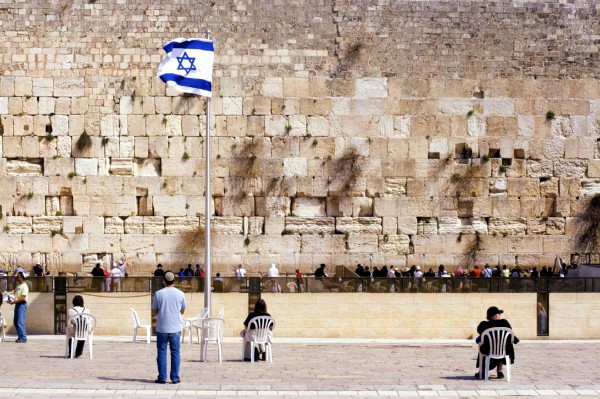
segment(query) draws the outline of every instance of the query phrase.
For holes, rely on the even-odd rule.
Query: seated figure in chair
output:
[[[480,342],[482,333],[489,328],[502,327],[512,328],[510,324],[506,319],[502,319],[501,315],[504,311],[495,306],[493,306],[487,309],[487,320],[483,321],[478,325],[477,330],[479,335],[476,342],[480,344],[479,351],[484,355],[488,355],[490,352],[490,342]],[[490,371],[497,367],[497,379],[504,379],[503,367],[505,363],[504,359],[492,359],[490,361]],[[516,344],[520,341],[514,334],[512,342],[509,340],[506,344],[506,353],[510,358],[511,364],[514,364],[515,356],[513,342]],[[479,367],[479,356],[475,367]],[[475,378],[479,379],[479,373],[475,373]]]
[[[245,329],[241,331],[241,336],[246,340],[251,342],[254,338],[254,331],[251,329],[249,329],[249,323],[254,317],[261,316],[271,316],[267,311],[267,307],[266,302],[262,299],[260,299],[256,302],[254,311],[250,312],[244,322]],[[260,360],[265,361],[266,359],[266,350],[262,344],[258,344],[258,351],[259,356],[255,358],[260,358]],[[273,334],[269,331],[269,341],[270,343]]]
[[[73,307],[67,311],[67,321],[66,336],[68,351],[66,355],[67,359],[71,357],[71,343],[70,341],[75,335],[76,326],[71,322],[73,317],[74,317],[78,314],[85,313],[90,314],[89,309],[84,307],[84,301],[82,295],[77,295],[72,299]],[[84,349],[85,341],[78,340],[76,345],[75,358],[81,357]]]

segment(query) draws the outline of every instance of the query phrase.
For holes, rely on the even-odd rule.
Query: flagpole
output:
[[[211,200],[210,177],[210,131],[211,127],[210,118],[211,110],[210,112],[211,97],[206,97],[206,128],[205,151],[205,268],[204,307],[208,309],[208,317],[211,317],[211,300],[212,282],[211,259]],[[207,39],[210,39],[210,29],[207,32]]]

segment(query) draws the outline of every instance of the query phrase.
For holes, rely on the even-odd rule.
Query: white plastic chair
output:
[[[275,322],[270,316],[257,316],[250,320],[248,327],[248,331],[253,330],[254,334],[254,338],[251,340],[247,340],[244,336],[242,350],[242,360],[244,359],[245,351],[245,346],[247,342],[250,344],[250,356],[251,362],[254,362],[254,352],[257,344],[264,344],[266,353],[266,357],[269,362],[272,362],[272,343],[270,342],[269,333],[274,327]]]
[[[295,282],[288,282],[286,285],[290,293],[294,293],[298,292],[297,286]]]
[[[225,310],[224,308],[221,308],[217,316],[217,318],[221,318],[221,320],[224,316]]]
[[[73,358],[75,354],[76,349],[77,341],[88,341],[88,345],[89,349],[90,359],[93,359],[93,331],[96,325],[96,319],[93,315],[85,313],[80,313],[71,318],[71,322],[75,327],[75,332],[74,336],[70,340],[70,348],[71,358]]]
[[[0,342],[3,342],[5,339],[5,332],[6,322],[3,316],[0,316]]]
[[[151,326],[146,324],[141,324],[138,314],[136,310],[132,308],[129,309],[131,310],[133,317],[133,343],[137,343],[137,330],[141,328],[146,330],[146,339],[148,344],[150,343],[151,339]]]
[[[208,347],[208,342],[213,342],[217,343],[219,363],[222,363],[222,346],[223,338],[224,320],[221,318],[208,318],[208,317],[201,320],[194,321],[193,324],[199,328],[201,332],[201,343],[200,360],[205,362],[207,361]]]
[[[485,381],[489,381],[489,369],[490,359],[505,359],[506,365],[506,379],[509,383],[511,376],[511,368],[510,357],[507,355],[506,348],[509,338],[511,343],[513,343],[514,335],[511,329],[506,327],[496,327],[485,330],[481,335],[480,345],[487,341],[490,349],[489,355],[484,355],[479,351],[479,380],[484,376]],[[484,363],[484,357],[485,359],[485,366]]]
[[[182,330],[181,335],[181,342],[184,343],[185,341],[186,329],[189,340],[188,344],[192,344],[193,334],[193,330],[194,326],[196,329],[198,341],[200,342],[200,331],[198,326],[193,324],[196,321],[201,320],[207,317],[209,310],[208,308],[204,308],[196,317],[187,318],[183,318]]]

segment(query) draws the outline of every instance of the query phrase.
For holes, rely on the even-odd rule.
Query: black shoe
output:
[[[499,371],[497,374],[497,378],[499,379],[503,379],[505,378],[504,373]]]
[[[172,381],[172,384],[179,384],[180,382],[180,380],[176,380],[178,381]]]
[[[19,343],[27,343],[27,340],[24,340],[18,339],[14,342]]]
[[[260,360],[262,361],[266,361],[266,352],[262,352],[260,356]]]
[[[479,372],[475,373],[474,378],[475,376],[475,379],[479,380],[480,379]]]
[[[260,360],[260,353],[257,347],[256,349],[255,347],[254,352],[254,360],[256,361]]]
[[[162,380],[156,379],[154,382],[158,384],[166,384],[166,381]]]

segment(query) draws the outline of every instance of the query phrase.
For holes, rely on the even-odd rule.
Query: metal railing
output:
[[[248,277],[242,278],[227,277],[220,279],[212,279],[212,292],[235,293],[296,293],[343,292],[402,293],[509,293],[600,292],[600,278],[559,277],[543,278],[504,278],[500,277],[484,278],[366,278],[336,277],[326,278],[304,277],[300,278],[290,277],[264,278],[258,277]],[[26,281],[32,292],[153,292],[163,287],[162,277],[126,277],[114,278],[92,277],[30,277]],[[196,277],[176,277],[175,286],[185,292],[204,292],[204,279]],[[1,276],[0,281],[0,291],[8,291],[13,289],[16,282],[13,276]]]

